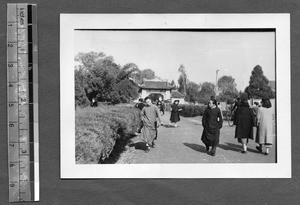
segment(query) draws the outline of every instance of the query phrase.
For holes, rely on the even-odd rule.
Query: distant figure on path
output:
[[[203,115],[202,122],[202,124],[204,128],[201,139],[204,144],[205,144],[207,153],[209,154],[209,151],[212,156],[215,156],[216,152],[216,147],[219,143],[220,130],[222,126],[223,121],[220,109],[217,106],[217,101],[215,100],[210,100],[208,105],[210,106],[205,110],[205,111]],[[209,150],[210,148],[211,146],[211,150]]]
[[[159,110],[162,114],[163,115],[164,115],[165,107],[165,103],[163,102],[161,97],[160,97],[157,103],[158,104],[156,104],[159,109]]]
[[[256,140],[256,142],[260,145],[255,148],[260,152],[262,152],[262,148],[264,144],[266,148],[266,150],[264,154],[267,155],[269,154],[269,148],[272,147],[273,141],[273,122],[272,118],[273,116],[273,112],[271,103],[269,99],[262,99],[262,103],[261,101],[262,107],[261,106],[258,110],[257,117],[258,130],[258,134]]]
[[[235,112],[235,118],[234,125],[236,125],[235,134],[235,138],[237,138],[239,143],[241,143],[243,147],[242,151],[240,151],[244,154],[247,153],[247,147],[248,141],[249,139],[253,139],[253,128],[255,125],[255,119],[253,111],[250,107],[248,103],[247,98],[242,98],[240,102],[240,104],[237,108]]]
[[[143,127],[141,131],[141,136],[142,140],[146,143],[147,148],[146,152],[149,152],[150,150],[150,146],[153,147],[155,146],[154,141],[157,135],[157,128],[161,123],[160,115],[159,111],[157,107],[151,103],[151,99],[148,97],[146,97],[145,100],[146,104],[143,108],[141,112],[142,121],[143,123]],[[158,123],[156,122],[158,119]]]
[[[181,120],[180,119],[179,112],[183,109],[179,109],[178,104],[179,104],[179,100],[175,100],[173,103],[173,105],[171,105],[171,110],[170,123],[168,124],[174,123],[174,127],[178,127],[177,123]]]
[[[98,102],[97,102],[96,98],[92,98],[91,105],[91,107],[97,107],[98,106]]]

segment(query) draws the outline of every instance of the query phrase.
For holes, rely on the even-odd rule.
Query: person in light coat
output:
[[[271,103],[269,99],[262,99],[261,105],[263,106],[258,109],[257,115],[257,119],[258,133],[256,138],[256,142],[260,145],[255,147],[259,152],[263,153],[263,146],[265,146],[265,150],[264,154],[267,155],[269,154],[269,148],[272,147],[273,141],[273,112]]]

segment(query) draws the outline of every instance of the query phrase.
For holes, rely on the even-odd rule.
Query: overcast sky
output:
[[[257,65],[262,66],[265,76],[270,80],[275,80],[275,32],[190,32],[168,31],[75,31],[75,55],[79,52],[88,52],[92,51],[99,52],[103,52],[114,57],[116,63],[123,66],[127,63],[135,63],[141,70],[149,68],[155,71],[155,74],[163,79],[173,80],[177,83],[179,75],[177,70],[182,63],[185,66],[187,74],[189,80],[196,83],[211,82],[215,83],[216,79],[216,70],[219,70],[218,74],[218,78],[224,75],[232,76],[237,84],[238,90],[243,90],[248,85],[252,69]]]

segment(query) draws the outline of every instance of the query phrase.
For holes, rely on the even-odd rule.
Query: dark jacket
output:
[[[235,118],[234,123],[236,126],[235,134],[235,138],[246,138],[253,139],[253,126],[255,126],[255,119],[253,111],[249,106],[248,104],[241,104],[237,109],[235,113]]]

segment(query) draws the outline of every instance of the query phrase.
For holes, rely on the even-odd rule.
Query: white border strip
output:
[[[61,14],[60,23],[60,67],[61,125],[61,178],[291,178],[291,126],[290,75],[290,14]],[[170,28],[185,29],[191,28],[206,29],[211,29],[276,28],[276,55],[277,73],[276,77],[277,89],[277,163],[242,163],[197,164],[144,164],[84,165],[75,165],[75,116],[74,93],[74,49],[74,30],[77,29],[166,29]]]

